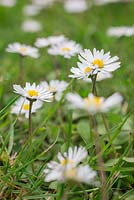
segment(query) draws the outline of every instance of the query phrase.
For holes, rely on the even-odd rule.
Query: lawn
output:
[[[5,200],[33,199],[58,200],[101,200],[103,196],[102,194],[106,189],[108,197],[102,200],[134,200],[134,141],[133,134],[134,125],[133,121],[134,93],[134,36],[128,37],[110,37],[106,34],[107,30],[110,26],[132,26],[134,22],[134,3],[116,3],[99,6],[92,5],[89,9],[82,13],[66,13],[61,2],[55,2],[53,6],[46,9],[42,9],[39,15],[30,18],[40,21],[42,25],[42,30],[35,33],[30,33],[22,31],[21,26],[22,22],[28,18],[23,12],[23,7],[27,4],[27,0],[18,0],[14,7],[8,7],[0,6],[0,101],[0,186],[0,199]],[[81,45],[83,49],[102,49],[106,52],[110,51],[111,56],[118,56],[122,66],[117,70],[113,72],[113,77],[96,83],[98,95],[106,98],[117,92],[123,97],[122,105],[106,113],[104,116],[100,113],[94,116],[90,116],[87,111],[79,111],[79,109],[70,109],[65,97],[68,92],[77,93],[84,98],[92,91],[92,84],[84,81],[70,78],[68,76],[72,67],[77,67],[78,58],[77,54],[69,59],[59,56],[54,56],[47,53],[47,48],[39,49],[40,57],[36,59],[28,57],[23,59],[23,68],[24,76],[21,84],[20,82],[19,55],[6,52],[7,45],[18,42],[33,46],[37,38],[41,37],[45,37],[62,34]],[[19,96],[13,92],[13,84],[20,84],[23,86],[27,82],[39,84],[42,81],[49,81],[55,78],[68,82],[68,86],[59,101],[54,101],[50,103],[44,102],[42,108],[32,115],[32,133],[29,134],[29,126],[28,119],[21,115],[15,115],[11,114],[11,109],[14,103]],[[70,146],[83,146],[88,153],[88,157],[84,160],[84,164],[89,165],[96,173],[96,183],[88,184],[76,182],[71,179],[64,183],[57,181],[48,182],[44,181],[45,177],[43,170],[47,168],[47,163],[53,160],[57,161],[57,156],[58,152],[66,152]],[[105,184],[101,183],[99,161],[99,157],[103,158],[103,166],[106,176]],[[101,153],[97,153],[95,140],[98,139]],[[59,73],[57,78],[56,76],[56,66],[58,66]],[[95,127],[94,119],[97,121],[97,132]],[[100,134],[97,139],[96,132]],[[91,4],[90,0],[87,0],[88,4]]]

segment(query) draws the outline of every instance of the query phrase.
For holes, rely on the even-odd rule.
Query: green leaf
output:
[[[79,134],[87,145],[90,141],[90,132],[89,121],[85,120],[80,121],[77,125],[77,130]]]

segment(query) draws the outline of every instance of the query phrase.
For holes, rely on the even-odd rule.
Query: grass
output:
[[[134,141],[133,137],[134,119],[133,115],[134,97],[134,82],[133,75],[134,71],[133,62],[134,42],[133,37],[110,38],[106,35],[106,31],[109,26],[133,25],[134,11],[134,3],[115,4],[111,4],[99,7],[94,6],[89,10],[81,14],[71,14],[65,13],[60,3],[57,3],[51,8],[42,11],[36,18],[42,22],[43,30],[39,33],[25,33],[21,31],[20,25],[26,17],[22,13],[22,8],[28,1],[22,1],[18,1],[16,7],[12,8],[8,8],[0,7],[0,20],[1,24],[0,35],[0,80],[1,78],[0,91],[1,108],[0,115],[0,199],[4,200],[11,199],[40,199],[53,200],[58,199],[62,188],[56,182],[49,184],[44,182],[44,178],[43,171],[48,161],[55,158],[58,152],[67,150],[68,146],[81,145],[85,146],[89,153],[88,163],[94,170],[98,170],[97,161],[97,155],[95,155],[94,143],[92,139],[92,133],[87,116],[80,115],[79,112],[75,117],[70,110],[68,111],[63,97],[59,103],[54,102],[50,104],[45,103],[42,109],[37,112],[33,117],[33,133],[29,138],[28,133],[28,121],[22,117],[17,117],[10,114],[10,107],[17,98],[13,92],[12,84],[17,83],[19,74],[18,67],[18,56],[14,54],[10,54],[4,51],[8,44],[17,41],[24,43],[33,45],[37,37],[44,37],[55,34],[64,34],[71,39],[76,41],[81,44],[85,48],[91,48],[105,49],[105,51],[110,51],[112,55],[119,55],[121,62],[121,68],[115,72],[113,78],[97,83],[98,94],[106,97],[115,92],[120,92],[124,98],[124,103],[121,109],[105,114],[110,127],[108,131],[106,131],[102,122],[102,118],[99,114],[97,118],[99,125],[100,140],[102,152],[105,164],[105,169],[107,177],[107,190],[109,194],[109,199],[116,200],[132,200],[134,197],[133,185],[134,187],[134,170],[133,147]],[[24,64],[26,76],[24,81],[34,82],[38,83],[42,80],[50,80],[54,78],[54,74],[53,57],[47,54],[46,50],[42,49],[40,58],[36,60],[27,57]],[[63,186],[68,200],[85,200],[89,199],[94,200],[100,200],[100,189],[97,187],[91,187],[85,184],[81,187],[76,184],[65,184]],[[66,75],[67,68],[71,68],[72,66],[76,66],[77,56],[68,60],[58,57],[57,59],[60,64],[61,69],[59,79],[64,79],[71,82],[64,95],[70,90],[76,91],[85,97],[91,90],[91,85],[76,80],[72,81]],[[11,168],[11,156],[17,151],[17,156]],[[110,140],[107,136],[110,135]]]

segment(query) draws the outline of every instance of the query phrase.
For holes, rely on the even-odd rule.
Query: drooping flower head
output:
[[[75,55],[80,53],[82,50],[81,46],[75,42],[73,41],[65,40],[65,41],[58,43],[55,45],[54,45],[48,49],[48,53],[52,55],[59,55],[63,56],[63,57],[68,59]]]
[[[71,146],[68,151],[68,152],[63,153],[65,154],[58,153],[58,158],[59,162],[52,161],[47,165],[47,169],[44,170],[45,176],[45,181],[48,182],[54,181],[56,180],[60,182],[65,182],[69,180],[73,180],[73,181],[85,183],[89,184],[93,184],[93,181],[96,175],[96,172],[94,171],[87,165],[80,164],[87,156],[88,155],[86,149],[82,147],[74,147],[74,150]]]
[[[37,85],[34,83],[31,85],[30,83],[26,82],[26,84],[24,88],[23,88],[19,85],[14,84],[13,86],[14,90],[14,92],[28,99],[29,100],[39,100],[43,101],[50,102],[52,101],[53,95],[51,92],[44,88],[39,85]]]
[[[38,49],[34,47],[29,46],[24,44],[16,43],[12,43],[14,44],[9,44],[7,48],[6,49],[7,52],[14,53],[18,53],[20,55],[25,56],[29,56],[33,58],[38,58],[39,56]]]
[[[114,71],[120,67],[120,62],[118,61],[119,59],[117,56],[111,57],[110,52],[106,53],[105,54],[103,48],[101,51],[97,50],[94,47],[93,52],[93,53],[88,49],[86,49],[82,52],[80,54],[78,57],[79,57],[78,67],[76,68],[71,68],[72,75],[69,75],[69,77],[80,79],[87,79],[96,74],[100,73],[109,73]]]
[[[29,114],[30,102],[26,99],[22,97],[20,97],[15,103],[12,107],[11,112],[13,114],[19,115],[20,114],[24,114],[27,119],[29,116]],[[42,102],[38,100],[34,102],[33,103],[31,113],[35,113],[37,109],[41,108],[42,104]]]
[[[86,110],[90,114],[92,115],[98,113],[103,113],[107,112],[112,108],[116,106],[120,105],[123,99],[121,95],[117,93],[114,94],[106,99],[104,97],[100,97],[94,96],[94,95],[90,93],[87,98],[83,98],[79,95],[78,94],[68,93],[66,97],[67,99],[71,104],[71,108],[76,109],[76,108],[79,109]]]
[[[46,81],[42,81],[40,84],[41,86],[45,88],[49,91],[53,93],[54,93],[55,97],[55,100],[59,101],[65,89],[67,88],[68,84],[67,82],[63,81],[55,80],[51,80],[48,84]]]

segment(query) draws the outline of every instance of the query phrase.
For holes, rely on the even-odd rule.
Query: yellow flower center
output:
[[[35,90],[28,90],[28,95],[31,97],[36,96],[37,97],[38,96],[38,92]]]
[[[72,179],[72,178],[76,177],[76,169],[74,168],[70,169],[65,171],[65,175],[68,179]]]
[[[63,47],[62,50],[64,53],[65,51],[68,52],[71,50],[69,47]]]
[[[99,59],[95,59],[92,63],[94,65],[98,65],[99,68],[103,68],[104,67],[104,63],[103,60]]]
[[[94,96],[96,97],[91,98],[93,99],[87,98],[84,99],[86,105],[88,106],[93,104],[97,106],[100,106],[101,104],[101,99],[102,98],[98,97]]]
[[[22,108],[22,109],[27,111],[28,109],[29,111],[29,104],[24,104]]]
[[[21,47],[20,50],[23,54],[24,53],[27,51],[27,48],[23,47]]]
[[[56,92],[56,87],[50,87],[47,89],[51,92]]]
[[[88,66],[84,69],[84,73],[90,73],[92,69]]]
[[[61,162],[61,163],[64,167],[67,163],[67,160],[65,159],[64,158]]]

